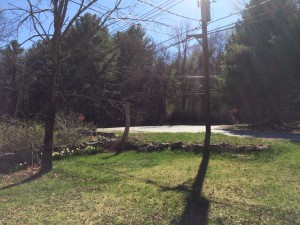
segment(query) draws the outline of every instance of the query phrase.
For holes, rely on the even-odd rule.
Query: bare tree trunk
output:
[[[125,112],[125,117],[126,123],[124,132],[121,140],[118,145],[117,149],[117,153],[121,153],[123,151],[125,143],[127,142],[130,128],[130,103],[126,102],[128,103],[123,103],[122,105]]]
[[[53,73],[51,89],[50,98],[47,112],[46,116],[45,127],[44,142],[42,159],[41,164],[41,172],[47,172],[51,170],[52,168],[52,154],[53,142],[54,132],[55,116],[55,112],[56,92],[56,85],[55,85],[59,72],[58,68],[53,68],[54,73]],[[55,66],[54,64],[53,67]]]
[[[25,81],[25,68],[23,68],[22,74],[21,83],[20,87],[18,91],[18,94],[15,107],[13,117],[16,118],[17,118],[20,106],[21,99],[23,94],[23,90]]]
[[[185,94],[186,90],[186,79],[184,78],[185,76],[185,70],[187,54],[187,47],[188,49],[187,42],[184,46],[183,59],[181,67],[181,74],[182,78],[181,83],[182,81],[181,86],[181,95],[182,93],[181,100],[181,111],[184,112],[186,107],[186,102],[187,98]]]
[[[22,92],[20,89],[18,92],[16,101],[14,110],[13,115],[14,118],[17,118],[18,113],[20,104],[21,94],[22,96]]]
[[[52,168],[52,152],[54,131],[55,113],[55,104],[51,103],[50,102],[48,109],[46,117],[45,125],[44,144],[42,153],[43,153],[42,157],[41,166],[40,172],[45,173],[51,170]]]
[[[90,0],[87,4],[85,0],[80,0],[78,4],[78,10],[71,16],[67,14],[70,0],[51,0],[48,8],[39,8],[43,6],[40,1],[27,0],[28,6],[27,8],[21,8],[16,6],[15,9],[19,11],[19,25],[22,26],[27,21],[29,20],[36,34],[26,40],[26,42],[36,37],[39,37],[47,43],[50,49],[52,62],[51,63],[51,72],[50,76],[51,78],[49,98],[47,106],[45,125],[45,129],[44,144],[42,152],[41,173],[49,172],[52,168],[52,152],[54,131],[56,99],[58,82],[60,75],[60,69],[62,59],[61,56],[61,46],[63,41],[67,34],[81,14],[90,8],[98,0]],[[114,11],[117,11],[122,0],[116,0],[114,7],[103,15],[100,26],[104,25]],[[43,18],[48,16],[54,19],[47,29],[41,18],[41,14]],[[49,33],[53,30],[53,34]]]
[[[61,42],[60,37],[61,33],[59,31],[55,34],[58,36],[54,36],[51,43],[52,51],[51,80],[50,99],[49,97],[48,107],[46,115],[45,127],[44,140],[44,144],[42,154],[41,168],[40,173],[46,173],[52,169],[52,154],[53,142],[54,132],[55,116],[56,98],[57,88],[57,84],[60,74],[60,44]]]

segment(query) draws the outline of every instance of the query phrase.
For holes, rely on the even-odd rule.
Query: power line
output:
[[[185,0],[180,0],[180,1],[172,5],[166,9],[165,10],[171,9],[172,8],[184,1]],[[163,12],[158,12],[158,13],[151,17],[152,18],[154,19],[155,18],[163,14]],[[158,11],[157,9],[156,11]]]
[[[182,15],[178,14],[162,8],[158,6],[156,6],[143,0],[138,0],[138,1],[148,5],[152,6],[152,7],[164,12],[174,15],[178,17],[180,17],[186,19],[195,21],[199,22],[201,20],[193,18],[192,18]]]
[[[233,24],[229,24],[224,26],[220,28],[214,29],[209,31],[209,34],[216,33],[222,31],[230,30],[233,29],[237,28],[236,23],[231,23]],[[247,22],[241,23],[243,24],[238,24],[239,28],[241,26],[247,26],[247,25],[261,22],[273,19],[278,17],[280,17],[275,15],[267,18],[265,18],[258,20]],[[299,10],[295,12],[300,12],[300,10]],[[234,26],[230,27],[227,26],[230,26],[232,25]],[[227,29],[224,27],[228,27]],[[265,14],[267,13],[262,13]],[[277,10],[276,8],[275,10]]]
[[[236,28],[237,23],[236,22],[214,29],[209,31],[208,34],[211,34],[224,31],[231,30]],[[261,19],[260,20],[256,20],[248,22],[244,22],[243,24],[239,24],[239,26],[244,26],[256,23],[261,22],[272,19],[279,17],[275,15],[270,17]],[[156,50],[155,53],[157,53],[165,50],[174,46],[178,44],[180,44],[186,41],[187,40],[184,40],[161,48],[161,49]],[[260,16],[266,14],[270,13],[269,12],[265,12],[257,15],[255,16]],[[274,11],[281,9],[283,7],[279,7],[281,8],[274,9]],[[267,1],[263,2],[265,3],[271,1],[269,0]],[[249,8],[255,8],[253,7],[255,6],[251,7]],[[178,34],[177,38],[179,36]],[[172,38],[173,39],[177,37]],[[292,5],[294,4],[289,4]]]
[[[155,33],[162,34],[166,36],[171,36],[171,35],[163,32],[154,30],[147,28],[147,30],[149,30]]]
[[[208,26],[209,25],[216,22],[223,20],[235,15],[241,14],[243,12],[247,11],[251,9],[267,3],[271,1],[272,0],[267,0],[263,2],[262,2],[247,8],[239,11],[240,12],[232,13],[226,16],[215,20],[210,22],[209,22]]]
[[[110,17],[116,21],[112,23],[114,24],[121,20],[129,20],[143,22],[152,22],[160,24],[165,26],[169,25],[158,22],[154,21],[149,21],[148,18],[151,19],[161,14],[162,13],[159,13],[153,16],[154,13],[160,10],[160,11],[164,12],[169,10],[162,8],[171,4],[170,0],[166,2],[165,2],[159,6],[155,6],[142,0],[137,1],[152,5],[157,8],[152,10],[141,16],[146,16],[146,19],[134,18],[132,19],[127,17],[123,18],[120,18]],[[267,0],[265,1],[260,3],[253,6],[247,8],[236,13],[233,13],[229,15],[210,22],[210,24],[220,21],[234,15],[239,14],[246,11],[256,7],[267,3],[271,1],[272,0]],[[156,47],[162,44],[172,40],[186,33],[200,29],[200,27],[196,27],[196,28],[181,33],[171,38],[157,44],[153,47]],[[235,25],[237,23],[233,23],[210,31],[209,35],[213,33],[228,30],[236,28],[234,27],[224,28],[231,25]],[[180,43],[184,43],[186,41],[184,40],[164,47],[160,49],[155,51],[156,53],[164,50],[174,46]],[[118,28],[113,31],[114,32],[117,30],[122,30],[132,24],[127,22],[127,24]],[[102,5],[98,4],[97,5],[98,7],[103,10],[110,9]],[[90,10],[103,14],[105,14],[91,7]],[[155,31],[151,30],[154,32],[159,33],[166,35],[168,35],[168,34],[160,32]],[[75,4],[79,4],[78,2],[74,2],[73,0],[69,0]],[[258,21],[254,21],[250,23],[260,22]],[[261,13],[263,14],[257,15],[259,16],[264,14],[266,13]],[[183,1],[179,1],[181,2],[175,3],[178,4]],[[173,4],[170,8],[175,6]],[[272,18],[268,18],[266,19],[270,19]],[[250,24],[249,22],[246,24]],[[150,18],[148,17],[151,16]],[[188,18],[191,19],[193,18]]]
[[[140,16],[143,17],[150,21],[154,22],[154,19],[162,14],[162,12],[156,13],[156,12],[160,11],[157,9],[153,9],[151,10],[145,14]],[[170,7],[166,8],[168,9],[172,8],[182,2],[183,0],[180,1],[170,6],[169,6],[170,4],[174,3],[174,1],[170,0],[168,0],[168,1],[162,4],[161,3],[161,7],[165,7],[168,6]],[[128,22],[126,26],[125,24],[121,29],[123,30],[129,27],[129,25],[131,25],[130,23],[128,26]],[[117,33],[114,31],[113,31],[113,32]]]
[[[106,26],[110,26],[120,21],[128,20],[142,22],[148,22],[155,23],[160,25],[169,27],[170,26],[161,22],[155,21],[151,21],[147,19],[135,18],[123,17],[118,18],[108,15],[108,17],[114,20],[116,20],[115,21],[108,25]],[[112,10],[107,7],[103,6],[99,4],[95,4],[97,5],[94,7],[98,6],[97,8],[101,9],[102,10],[108,10],[105,12],[101,12],[101,11],[96,9],[92,7],[89,8],[90,10],[103,15],[103,16],[108,13],[108,12]],[[71,0],[69,1],[75,4],[80,5],[82,5],[81,4],[73,0]],[[127,25],[126,25],[122,27],[119,27],[119,30],[127,27]],[[128,22],[126,23],[130,25],[131,25],[131,23],[129,24]],[[117,30],[116,28],[114,31]]]
[[[107,13],[107,12],[113,10],[108,8],[109,9],[104,12],[102,12],[93,8],[94,7],[89,7],[89,10],[93,11],[97,13],[99,13],[103,15]],[[80,6],[81,4],[82,3],[78,3],[78,2],[74,0],[71,0],[69,1],[75,4]],[[108,17],[113,18],[111,16]],[[84,2],[85,4],[85,1]]]
[[[146,16],[146,19],[134,18],[127,18],[129,17],[121,18],[116,18],[111,16],[107,16],[110,18],[116,20],[107,26],[110,26],[116,24],[121,20],[129,20],[143,22],[150,22],[157,23],[164,26],[169,26],[169,25],[159,22],[155,21],[151,21],[148,19],[153,19],[153,18],[158,16],[162,13],[158,13],[154,15],[152,15],[160,10],[164,10],[163,11],[167,10],[175,6],[183,1],[183,0],[180,1],[172,5],[167,9],[161,8],[167,6],[168,6],[172,3],[174,3],[175,2],[171,0],[167,0],[169,1],[165,2],[159,6],[159,9],[158,9],[154,9],[141,16]],[[178,35],[160,43],[155,46],[157,46],[174,39],[180,36],[180,35],[185,34],[188,32],[196,30],[201,28],[194,28],[194,29],[184,32]],[[111,33],[115,34],[117,30],[119,31],[125,29],[131,25],[133,24],[131,23],[126,22],[128,23],[118,28],[112,31],[114,32]],[[96,4],[97,8],[98,8],[102,10],[112,10],[105,6],[98,4]],[[90,7],[90,10],[104,15],[105,13],[106,12],[102,12],[92,7]],[[79,5],[80,3],[77,2],[73,0],[69,0],[75,4]],[[159,33],[170,36],[170,35],[160,32],[156,32]],[[148,17],[151,16],[150,18]]]
[[[223,27],[211,30],[208,33],[208,35],[224,31],[231,30],[236,28],[236,23],[232,23],[224,26]],[[155,51],[154,53],[157,53],[163,51],[172,47],[179,44],[186,42],[188,40],[182,40],[184,41],[177,42],[173,44],[163,47],[162,48]],[[243,26],[255,23],[261,22],[267,20],[273,19],[277,17],[278,16],[273,16],[271,17],[259,20],[249,22],[239,25],[242,26]],[[232,27],[227,27],[230,26],[233,25]],[[225,28],[226,27],[228,28]]]
[[[174,43],[170,45],[166,46],[154,51],[155,54],[165,50],[172,47],[177,45],[180,44],[184,43],[188,41],[189,40],[185,39],[184,40]]]
[[[236,15],[251,9],[267,3],[271,1],[272,0],[267,0],[265,1],[260,3],[253,6],[249,7],[248,8],[235,13],[233,13],[224,17],[218,19],[210,22],[209,24],[211,24],[222,20],[230,17],[234,15]],[[156,45],[155,46],[155,47],[162,44],[174,39],[178,37],[183,34],[188,33],[186,32],[184,33],[182,33],[174,37],[160,43]],[[180,44],[178,43],[174,43],[176,44],[172,44],[166,47],[163,47],[161,50],[164,50],[168,48],[172,47],[177,44]],[[200,29],[201,27],[198,28],[198,29],[194,29],[196,30]],[[159,52],[160,50],[156,51]],[[232,29],[234,28],[229,28]],[[229,26],[228,24],[227,26]]]
[[[145,19],[153,19],[148,17],[152,15],[150,14],[157,13],[155,12],[159,10],[156,9],[153,9],[149,11],[142,15],[139,16],[142,17]],[[127,22],[126,24],[122,26],[118,29],[113,30],[111,33],[115,34],[116,33],[121,30],[121,31],[127,28],[131,25],[133,24]],[[169,0],[165,2],[160,5],[160,7],[165,7],[169,5],[175,1]],[[115,21],[114,23],[116,23]]]
[[[199,27],[196,27],[192,29],[185,31],[171,38],[159,43],[154,46],[155,47],[156,47],[162,44],[172,40],[182,35],[189,33],[189,32],[197,30],[201,28],[202,27],[197,26]]]
[[[156,23],[160,25],[169,27],[169,25],[160,22],[154,21],[149,21],[145,19],[134,18],[130,18],[126,17],[122,18],[123,17],[118,18],[110,16],[107,16],[110,18],[114,20],[116,20],[107,26],[111,26],[114,24],[118,25],[118,22],[121,20],[129,20],[141,22],[151,22]],[[95,4],[94,7],[98,8],[99,10],[96,9],[92,7],[90,7],[90,10],[97,13],[105,15],[105,14],[108,11],[113,10],[105,6],[99,4]],[[117,29],[114,30],[122,30],[129,26],[125,25],[122,27],[119,26]],[[162,32],[151,30],[154,32],[162,34],[168,36],[170,36],[170,34],[167,34]],[[70,0],[71,2],[75,4],[79,5],[81,4],[73,0]],[[169,4],[173,2],[167,3],[172,0],[168,0],[168,1],[162,4],[163,5]],[[100,10],[105,10],[105,12],[99,11]],[[128,23],[128,22],[126,23],[130,25],[133,23]],[[151,12],[152,11],[154,10],[149,11]],[[149,12],[147,13],[148,15],[149,13]],[[150,30],[149,27],[148,30]],[[156,11],[155,9],[154,12]]]

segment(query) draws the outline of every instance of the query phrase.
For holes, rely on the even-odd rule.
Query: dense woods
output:
[[[57,98],[56,111],[67,115],[71,113],[84,116],[84,121],[93,122],[99,126],[119,126],[125,124],[125,114],[124,105],[130,105],[131,125],[170,124],[199,124],[203,122],[203,79],[193,77],[202,75],[203,57],[200,42],[182,42],[185,38],[184,31],[188,30],[188,24],[173,29],[177,39],[173,49],[164,49],[150,37],[140,24],[133,25],[125,31],[111,35],[109,30],[97,15],[86,13],[74,23],[61,44],[61,74],[57,87]],[[282,124],[291,120],[299,119],[300,101],[299,87],[300,29],[299,6],[294,0],[274,0],[260,6],[251,8],[262,0],[252,0],[247,6],[250,10],[244,11],[240,21],[236,23],[234,30],[213,32],[209,35],[209,44],[212,80],[212,110],[214,123],[234,123],[232,108],[237,108],[236,119],[240,122],[246,122],[270,126]],[[12,40],[1,49],[0,70],[0,115],[22,119],[43,121],[47,110],[47,100],[50,89],[52,60],[51,51],[45,40],[40,40],[27,49],[23,48],[17,40]],[[1,30],[6,39],[11,28],[7,26],[5,14],[1,12]]]
[[[299,10],[293,1],[283,0],[275,0],[263,6],[254,8],[249,10],[244,13],[240,22],[236,24],[236,31],[229,37],[224,60],[224,68],[226,72],[226,90],[228,94],[228,100],[240,109],[241,120],[257,124],[261,123],[268,126],[277,125],[282,125],[283,122],[294,119],[299,119],[299,96],[300,90],[299,77],[300,65],[299,61],[300,55],[300,29]],[[256,0],[250,2],[249,7],[252,7],[260,2]]]

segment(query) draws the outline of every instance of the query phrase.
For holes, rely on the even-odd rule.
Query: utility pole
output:
[[[210,1],[208,0],[201,0],[200,6],[201,8],[202,33],[203,45],[202,43],[203,48],[204,62],[204,94],[205,92],[204,99],[204,109],[206,133],[205,137],[204,146],[204,151],[208,153],[209,153],[210,140],[211,132],[211,118],[210,113],[211,115],[210,104],[210,84],[209,63],[209,58],[208,45],[207,28],[207,24],[210,20]]]
[[[210,106],[211,98],[210,87],[211,89],[210,81],[210,77],[209,70],[210,72],[209,63],[208,38],[207,35],[207,23],[211,20],[210,11],[210,0],[198,0],[198,5],[201,9],[202,32],[202,34],[199,34],[187,35],[186,39],[189,40],[187,39],[195,38],[201,43],[199,39],[202,38],[203,53],[204,59],[204,109],[205,121],[206,133],[204,143],[204,154],[205,156],[209,156],[209,151],[211,132],[211,111]],[[201,76],[197,76],[198,78],[203,77]]]

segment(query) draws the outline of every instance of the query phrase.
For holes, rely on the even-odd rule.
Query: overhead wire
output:
[[[153,30],[148,28],[146,29],[155,33],[162,34],[166,36],[171,36],[171,34],[164,33],[164,32]]]
[[[184,1],[185,0],[180,0],[179,2],[175,3],[167,8],[168,9],[164,9],[166,10],[170,9],[174,7]],[[151,17],[151,19],[154,19],[163,14],[163,11],[159,12],[156,13],[156,14]]]
[[[236,23],[232,23],[227,25],[226,25],[219,28],[214,29],[207,32],[209,33],[206,34],[210,35],[211,34],[220,32],[235,29],[236,27]],[[256,23],[261,22],[272,19],[279,17],[275,15],[270,17],[258,20],[248,22],[242,23],[244,24],[239,24],[239,26],[245,26],[247,25]],[[155,51],[155,53],[157,53],[165,50],[174,46],[185,42],[189,40],[182,40],[184,41],[177,42],[173,44],[163,47],[162,48]],[[230,26],[232,27],[229,27]]]
[[[132,18],[126,17],[120,18],[114,17],[110,15],[107,16],[113,20],[115,21],[111,23],[106,26],[111,26],[115,24],[117,24],[117,22],[125,20],[128,21],[128,20],[142,22],[151,22],[156,23],[163,26],[168,26],[168,27],[170,26],[161,22],[155,21],[149,21],[148,19],[140,18]],[[103,15],[108,14],[106,13],[110,11],[113,10],[109,8],[102,5],[98,4],[95,3],[94,7],[90,7],[89,10]],[[120,27],[119,25],[119,27],[114,30],[114,31],[119,30],[123,30],[127,28],[125,27]],[[74,0],[71,0],[69,1],[75,4],[80,5],[82,4]],[[133,24],[127,22],[128,26]],[[102,12],[99,10],[107,10],[103,12]],[[93,8],[95,7],[99,8],[97,9]],[[83,1],[86,2],[85,0]],[[169,1],[171,0],[167,0]]]
[[[189,32],[198,30],[202,27],[200,26],[198,26],[194,28],[186,31],[182,32],[179,34],[171,38],[161,42],[155,45],[154,47],[156,47],[162,44],[170,41],[182,35],[189,33]]]
[[[143,0],[138,0],[138,1],[149,5],[155,8],[154,10],[151,10],[145,14],[141,15],[144,18],[150,16],[158,11],[167,12],[176,16],[180,17],[184,17],[187,19],[199,21],[201,21],[196,19],[183,16],[169,11],[168,9],[175,6],[176,5],[183,1],[184,0],[180,0],[182,1],[176,3],[167,9],[162,7],[165,7],[169,5],[175,1],[168,0],[160,5],[156,6]],[[265,1],[257,4],[235,13],[231,13],[231,14],[226,16],[210,22],[209,24],[211,24],[222,20],[241,13],[245,11],[249,10],[263,4],[265,4],[271,1],[272,0],[267,0]],[[149,18],[144,19],[138,18],[131,19],[127,17],[128,18],[118,18],[109,16],[113,19],[117,21],[113,22],[113,24],[114,24],[121,20],[130,20],[144,22],[149,22],[148,19],[153,19],[153,17],[156,17],[162,13],[159,13]],[[103,14],[111,9],[101,4],[96,2],[93,6],[101,10],[104,10],[104,12],[99,11],[92,7],[90,7],[90,11],[91,10],[98,13]],[[132,23],[128,23],[125,25],[120,27],[120,26],[116,29],[114,29],[112,33],[116,33],[117,30],[122,30],[131,25],[132,25]],[[81,4],[73,0],[69,0],[72,2],[76,4]],[[167,25],[162,23],[161,23],[161,25]],[[85,0],[83,1],[86,2]]]
[[[142,15],[145,19],[133,18],[133,19],[126,17],[128,18],[118,18],[110,16],[109,17],[113,20],[115,21],[110,24],[107,26],[111,26],[118,23],[121,20],[129,20],[141,22],[152,22],[165,26],[170,26],[168,25],[160,22],[154,21],[149,21],[152,20],[156,17],[162,14],[162,12],[169,9],[175,6],[183,1],[183,0],[180,1],[170,6],[170,4],[174,3],[174,1],[170,0],[167,1],[162,3],[159,7],[159,9],[153,9]],[[90,8],[91,11],[103,14],[108,11],[113,9],[111,9],[98,3],[95,3],[95,6]],[[129,27],[133,23],[126,22],[126,24],[122,26],[119,26],[112,31],[112,35],[116,34],[116,32],[121,31]],[[159,44],[160,45],[161,44],[169,41],[176,38],[181,35],[186,33],[188,32],[182,32],[184,33],[178,35]],[[151,31],[162,34],[167,36],[171,36],[168,34],[157,31]],[[80,5],[80,3],[79,3],[74,0],[69,0],[75,4]],[[99,10],[95,9],[94,7],[95,7],[99,9]],[[192,31],[197,29],[193,29],[189,31]],[[167,9],[162,7],[168,7]],[[101,12],[100,10],[104,10],[104,13],[103,11]],[[159,11],[164,10],[160,13]],[[150,30],[149,27],[148,30]]]
[[[208,34],[213,33],[220,31],[233,29],[236,28],[237,24],[236,22],[214,29],[209,31]],[[238,26],[245,26],[250,24],[257,23],[272,19],[279,17],[279,15],[275,15],[265,18],[263,18],[258,20],[250,21],[250,22],[248,21],[241,23],[238,24]],[[263,15],[271,13],[269,12],[262,12],[264,13],[257,14],[256,17],[262,16]],[[273,10],[275,13],[278,10],[282,9],[284,7],[280,7]],[[294,5],[292,4],[286,4],[289,5]],[[228,27],[230,27],[229,28],[225,28]],[[231,27],[228,26],[233,26]]]
[[[136,0],[138,1],[151,6],[152,7],[164,12],[168,13],[172,15],[176,15],[175,16],[190,20],[197,21],[198,23],[199,19],[192,18],[182,15],[178,14],[162,8],[153,4],[150,3],[143,0]]]
[[[120,30],[125,29],[129,26],[133,24],[126,22],[125,23],[123,26],[122,25]],[[150,13],[152,12],[152,10],[147,12],[146,13],[141,15],[142,16],[144,17],[142,18],[146,18],[149,14]],[[167,0],[169,1],[163,3],[162,6],[167,5],[165,4],[170,4],[171,2],[171,0]],[[116,30],[111,31],[111,33],[115,33],[119,30],[116,29]],[[143,12],[148,9],[145,9],[141,12]],[[116,22],[112,22],[115,23],[119,21],[114,21]]]
[[[216,22],[232,17],[231,16],[242,14],[241,13],[257,7],[261,5],[265,4],[273,0],[266,0],[266,1],[259,3],[247,8],[234,13],[232,13],[228,15],[212,21],[207,24],[209,25],[213,23],[217,23]]]
[[[235,15],[239,14],[243,12],[259,6],[260,5],[266,4],[267,3],[271,1],[272,0],[267,0],[263,2],[262,2],[247,8],[239,11],[240,12],[232,13],[224,17],[214,20],[208,23],[210,24],[207,25],[214,23],[228,18],[234,15]],[[159,45],[164,43],[168,41],[169,40],[165,41],[164,41],[156,45]],[[200,26],[198,29],[199,29],[202,27]],[[176,38],[175,36],[174,39]],[[200,19],[199,21],[201,21]]]
[[[162,7],[165,7],[170,5],[170,4],[174,2],[169,0],[163,3],[159,6],[155,6],[142,0],[137,0],[140,2],[146,3],[151,6],[156,8],[154,9],[149,11],[143,15],[140,15],[147,19],[142,19],[136,18],[138,19],[122,18],[125,20],[130,20],[144,22],[149,22],[148,19],[150,19],[150,20],[164,12],[173,13]],[[231,13],[231,14],[221,18],[214,20],[209,23],[210,24],[226,19],[234,15],[236,15],[254,8],[267,3],[271,1],[272,0],[267,0],[265,1],[257,4],[235,13]],[[159,43],[154,46],[154,48],[161,45],[165,43],[173,40],[177,38],[182,35],[186,34],[192,31],[198,30],[202,27],[200,26],[199,26],[187,31],[185,31],[173,37]],[[213,30],[210,30],[208,34],[234,29],[236,24],[237,23],[232,23]],[[181,43],[183,43],[187,40],[182,40],[184,41],[177,42],[163,47],[159,49],[154,51],[156,53],[167,49]],[[132,24],[127,22],[125,25],[119,27],[113,31],[113,33],[125,29]],[[271,17],[256,21],[248,22],[245,24],[249,24],[258,22],[274,18],[275,17]],[[95,5],[100,9],[105,10],[109,10],[109,8],[105,6],[98,4]],[[91,7],[90,10],[100,13],[104,14],[104,12],[101,12]],[[154,32],[159,33],[166,35],[168,35],[168,34],[160,32],[155,31],[151,30]],[[80,3],[73,1],[75,0],[69,0],[74,3],[78,4]],[[119,20],[121,19],[112,17],[112,19]],[[167,25],[159,22],[158,23],[162,25]],[[175,3],[175,5],[179,3],[183,1],[178,1],[180,2]],[[266,13],[262,13],[262,14],[256,16],[260,16]],[[177,16],[181,17],[180,16],[179,13]],[[174,5],[170,6],[174,7]],[[160,13],[156,12],[160,11]],[[115,22],[112,23],[116,23],[116,20]],[[232,24],[232,27],[228,27],[231,26]],[[155,15],[153,14],[156,13]],[[191,19],[193,18],[188,18]],[[196,20],[199,21],[201,20]]]
[[[222,20],[228,18],[233,15],[239,14],[246,11],[254,8],[259,6],[260,5],[265,4],[271,1],[272,0],[267,0],[265,1],[260,3],[253,6],[247,8],[236,13],[233,13],[229,15],[218,19],[210,22],[209,24],[211,24]],[[232,23],[213,30],[210,30],[208,34],[212,34],[218,32],[229,30],[231,30],[235,28],[236,22],[234,23]],[[188,40],[182,40],[184,41],[177,42],[161,48],[161,49],[156,50],[155,53],[159,53],[157,52],[163,51],[174,46],[178,44],[184,43],[184,42]],[[265,18],[260,20],[249,22],[248,22],[244,25],[248,24],[260,22],[271,19],[275,18],[277,16],[272,16],[274,17]],[[156,45],[157,46],[176,38],[180,35],[185,34],[183,33],[179,34],[179,35],[162,42]],[[256,15],[259,16],[260,16],[268,13],[269,12],[265,12],[263,13]],[[283,7],[281,7],[276,9],[274,10],[277,10],[279,9]],[[202,27],[200,27],[196,29],[200,29]],[[228,27],[231,26],[233,27]]]
[[[155,23],[154,19],[158,16],[162,14],[162,12],[160,12],[160,14],[158,9],[153,9],[142,15],[140,15],[138,16],[143,18],[143,19],[151,22],[151,21]],[[169,0],[160,5],[160,7],[169,7],[166,9],[169,9],[175,6],[181,2],[184,0],[182,0],[170,6],[169,5],[175,2],[171,0]],[[120,30],[113,30],[112,33],[115,34],[119,31],[122,31],[126,29],[132,25],[132,24],[127,22]]]
[[[116,24],[118,27],[114,29],[117,31],[121,31],[133,24],[128,22],[127,21],[128,26],[124,27],[118,26],[118,21],[123,20],[129,21],[128,20],[140,22],[152,22],[158,24],[162,26],[168,27],[170,26],[161,22],[155,21],[150,21],[146,18],[147,19],[133,18],[127,18],[129,17],[119,18],[111,16],[108,15],[108,17],[115,21],[110,24],[106,26],[111,26]],[[89,9],[94,12],[105,15],[108,11],[113,10],[109,8],[99,4],[95,4],[95,6],[93,7],[91,7]],[[79,3],[74,0],[69,0],[73,3],[79,5],[81,5],[81,3]],[[160,32],[154,31],[154,32],[163,34],[167,36],[171,36],[170,35]],[[172,3],[174,1],[170,0],[167,1],[168,4]],[[101,10],[105,10],[107,11],[103,12],[99,11]],[[98,7],[96,8],[100,9],[100,10],[95,9],[94,7]],[[116,32],[114,34],[110,35],[112,37]],[[169,1],[171,2],[169,3],[168,3]],[[85,3],[85,0],[84,1]]]
[[[161,48],[157,50],[154,51],[155,55],[156,54],[160,52],[170,48],[179,44],[181,44],[187,42],[187,41],[185,38],[184,40],[177,42]]]

